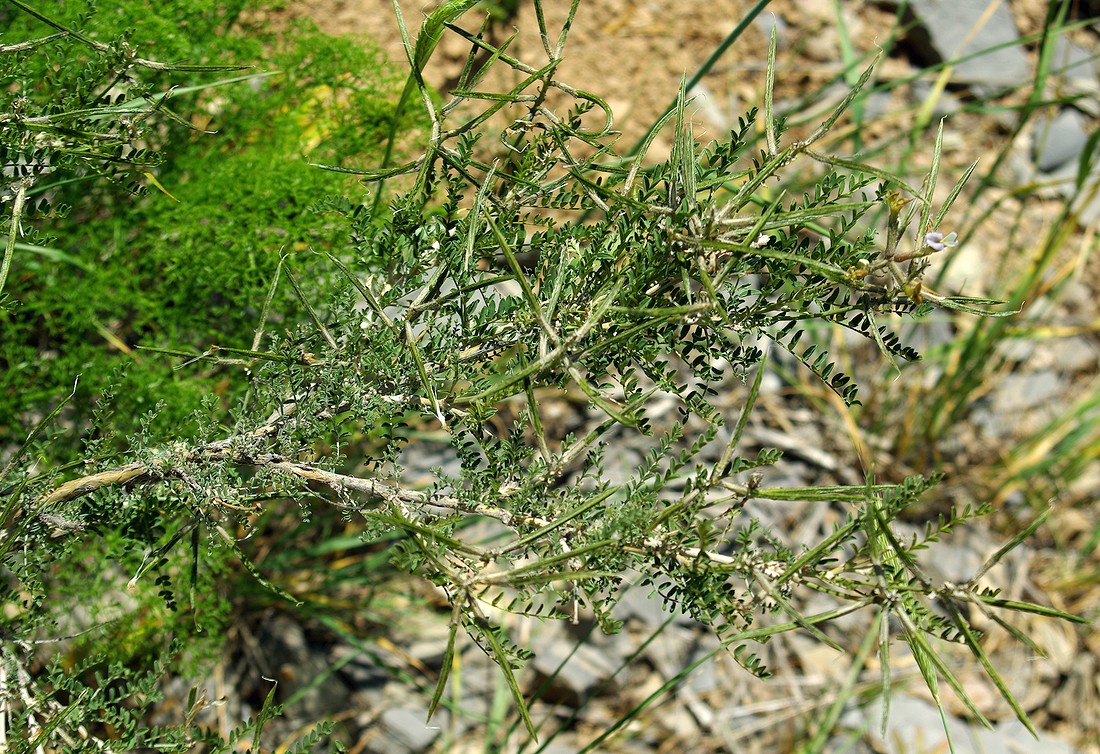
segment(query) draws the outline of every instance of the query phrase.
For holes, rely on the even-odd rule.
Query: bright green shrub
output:
[[[164,359],[135,349],[147,347],[201,351],[212,344],[245,348],[251,344],[258,309],[281,255],[338,246],[347,229],[317,219],[309,207],[329,193],[348,189],[349,179],[310,167],[306,160],[364,159],[381,144],[387,122],[386,93],[394,84],[382,71],[379,57],[360,41],[334,39],[299,25],[284,35],[219,33],[236,14],[206,3],[180,2],[162,5],[132,2],[89,17],[90,31],[136,24],[130,43],[163,37],[172,59],[253,66],[243,71],[176,75],[170,85],[197,90],[168,100],[177,118],[160,117],[139,136],[160,150],[111,182],[97,181],[84,167],[52,174],[32,190],[51,197],[52,207],[72,207],[60,218],[42,206],[25,221],[43,229],[46,252],[19,253],[6,292],[20,302],[17,312],[8,312],[0,360],[0,394],[12,402],[0,409],[0,430],[9,442],[21,439],[41,414],[79,384],[70,408],[77,426],[86,422],[92,401],[114,380],[115,430],[121,434],[136,430],[136,424],[122,422],[162,406],[158,430],[168,437],[193,431],[191,418],[203,395],[241,390],[244,384],[216,371],[203,375],[178,375]],[[138,78],[140,86],[167,88],[169,73],[156,71]],[[200,84],[244,75],[249,78],[213,89]],[[294,310],[293,296],[286,294],[274,302],[278,311]],[[28,16],[15,14],[10,25],[25,24]],[[23,76],[34,77],[33,58]],[[177,120],[212,132],[193,131]]]

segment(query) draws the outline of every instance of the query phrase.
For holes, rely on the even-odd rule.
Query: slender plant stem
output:
[[[27,187],[27,181],[21,181],[17,190],[13,204],[11,225],[5,250],[3,261],[0,265],[0,294],[3,291],[10,268],[18,235],[25,202]]]

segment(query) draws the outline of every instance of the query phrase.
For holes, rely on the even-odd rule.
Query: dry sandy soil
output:
[[[615,114],[615,125],[629,144],[666,108],[683,76],[691,77],[755,4],[745,0],[587,0],[580,3],[557,75],[562,81],[605,98]],[[776,90],[778,99],[814,90],[844,70],[840,52],[842,41],[833,0],[773,0],[714,66],[697,91],[698,120],[718,136],[748,108],[762,105],[768,38],[772,24],[780,25]],[[289,16],[309,16],[327,33],[369,35],[402,70],[407,65],[391,0],[297,0],[286,11]],[[874,50],[893,26],[895,11],[867,2],[840,2],[847,40],[857,52]],[[510,52],[522,59],[543,57],[531,3],[521,2],[517,16],[494,29],[498,40],[518,29],[518,36]],[[427,81],[441,89],[454,81],[468,51],[468,43],[448,33],[425,73]],[[1042,0],[1018,0],[1011,5],[1022,35],[1038,30],[1046,6]],[[413,39],[424,14],[442,3],[419,0],[400,0],[401,11]],[[546,0],[546,24],[554,32],[560,28],[570,5],[569,0]],[[888,78],[911,73],[907,61],[887,59],[880,64],[878,76]]]
[[[682,76],[692,76],[699,66],[735,27],[750,4],[736,0],[697,2],[690,0],[605,0],[580,3],[557,78],[605,98],[615,114],[615,128],[623,132],[624,143],[632,143],[671,101]],[[838,69],[831,3],[826,0],[795,1],[776,2],[752,25],[703,81],[712,96],[700,105],[700,120],[716,134],[747,108],[760,103],[771,13],[798,23],[787,39],[797,49],[798,64],[780,70],[780,79],[804,86],[811,80],[832,77]],[[306,0],[292,4],[289,13],[310,16],[326,33],[370,35],[399,66],[405,66],[401,37],[390,0]],[[426,72],[427,81],[442,89],[455,79],[469,46],[455,35],[446,35]],[[518,16],[495,31],[503,39],[514,28],[519,32],[511,52],[521,59],[544,59],[531,4],[523,2]],[[439,4],[402,0],[402,12],[413,37],[425,12]],[[547,27],[560,30],[570,3],[566,0],[545,2]],[[883,15],[868,6],[859,15]],[[855,43],[865,48],[870,40],[862,38]],[[885,14],[881,26],[887,29],[890,15]],[[873,26],[859,22],[858,28]]]

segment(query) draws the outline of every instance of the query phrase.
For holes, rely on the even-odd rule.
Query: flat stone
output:
[[[1089,137],[1089,122],[1085,115],[1073,108],[1066,107],[1060,109],[1053,118],[1041,117],[1035,119],[1033,126],[1033,157],[1039,170],[1045,173],[1050,173],[1067,164],[1075,165]]]
[[[1094,168],[1078,195],[1079,199],[1075,207],[1083,225],[1094,225],[1100,222],[1100,191],[1098,185],[1100,181],[1100,162]]]
[[[1055,368],[1060,374],[1071,375],[1096,370],[1100,364],[1100,351],[1094,341],[1085,336],[1070,336],[1055,342],[1052,350],[1056,353]]]
[[[589,644],[584,644],[574,649],[570,642],[561,639],[557,640],[551,639],[547,645],[538,649],[530,665],[540,677],[537,687],[548,681],[547,689],[543,699],[577,708],[594,693],[601,684],[611,678],[616,669],[613,660],[599,648]]]
[[[705,121],[716,127],[719,133],[727,133],[736,123],[736,114],[731,111],[730,102],[726,102],[724,107],[721,99],[708,87],[700,81],[687,93],[691,100],[689,108],[703,117]]]
[[[933,103],[931,115],[936,120],[949,116],[959,111],[962,107],[962,102],[955,94],[949,91],[939,91]],[[933,81],[919,79],[912,82],[910,90],[910,101],[916,104],[922,104],[932,95],[934,87]]]
[[[720,690],[722,686],[715,657],[711,657],[690,672],[684,683],[685,687],[696,694],[702,696]],[[711,650],[699,646],[692,655],[689,665],[711,654]]]
[[[904,694],[898,694],[892,699],[885,737],[881,735],[881,703],[876,702],[863,709],[850,711],[842,717],[842,724],[861,730],[876,745],[874,750],[900,754],[909,749],[898,746],[902,742],[920,742],[922,751],[949,751],[948,740],[939,711],[931,702]],[[1080,751],[1068,743],[1040,731],[1038,741],[1015,719],[996,725],[992,731],[948,715],[947,724],[955,754],[980,754],[1025,750],[1030,754],[1076,754]],[[1021,749],[1019,745],[1026,742],[1026,749]]]
[[[953,82],[982,85],[998,88],[1018,87],[1028,83],[1031,70],[1025,54],[1017,42],[1019,38],[1009,6],[1004,3],[998,4],[992,14],[982,22],[989,5],[988,0],[910,0],[907,7],[920,23],[905,37],[905,43],[925,66],[979,54],[975,57],[954,64],[951,77]],[[898,2],[886,2],[887,6],[898,7]]]
[[[392,673],[374,662],[366,655],[350,647],[338,647],[333,654],[333,662],[339,662],[352,653],[356,656],[342,664],[338,672],[346,684],[354,691],[381,690],[392,678]]]
[[[417,754],[426,750],[439,737],[441,722],[425,723],[425,710],[399,707],[395,707],[386,710],[382,713],[380,721],[390,746],[385,750],[390,754]]]
[[[645,626],[654,627],[659,626],[671,617],[677,617],[682,615],[678,611],[670,610],[662,596],[654,590],[652,585],[635,584],[624,589],[622,595],[612,612],[614,618],[624,621],[634,620]]]
[[[989,436],[1002,438],[1023,436],[1037,430],[1067,404],[1067,384],[1064,378],[1055,371],[1045,370],[1005,375],[988,398],[979,402],[972,415],[972,422]]]
[[[1100,117],[1100,78],[1097,73],[1097,64],[1095,58],[1095,51],[1075,44],[1061,34],[1054,41],[1053,66],[1052,70],[1054,90],[1048,93],[1053,98],[1063,97],[1067,95],[1074,96],[1074,106],[1094,117]]]
[[[770,40],[773,27],[775,30],[777,41],[777,48],[782,49],[789,47],[793,41],[790,32],[790,27],[777,13],[762,13],[754,19],[753,24],[766,39]]]
[[[1059,402],[1066,387],[1065,383],[1057,373],[1051,370],[1007,375],[1001,385],[995,391],[994,406],[1003,413],[1007,414],[1039,406],[1051,401]]]

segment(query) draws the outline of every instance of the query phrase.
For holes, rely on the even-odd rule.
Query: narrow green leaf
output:
[[[993,567],[999,563],[1006,555],[1032,536],[1049,518],[1053,511],[1053,507],[1048,507],[1026,527],[997,549],[981,566],[970,579],[970,583],[976,583]]]
[[[979,595],[978,599],[987,605],[1018,612],[1024,612],[1046,617],[1059,619],[1082,625],[1087,625],[1091,623],[1089,619],[1051,607],[1020,601]]]
[[[492,626],[487,624],[483,625],[481,621],[475,621],[471,623],[488,644],[492,655],[502,674],[514,702],[528,732],[532,738],[537,739],[537,731],[531,718],[527,703],[520,689],[512,667],[512,662]]]
[[[945,603],[954,624],[959,630],[972,653],[978,660],[987,676],[997,688],[1001,696],[1013,710],[1018,720],[1038,739],[1038,735],[1028,716],[1007,686],[1004,680],[992,664],[977,638],[970,629],[967,619],[961,615],[955,605],[947,599]]]
[[[991,318],[1005,318],[1014,316],[1020,313],[1021,309],[1016,309],[1001,311],[994,311],[982,307],[1001,305],[1006,302],[992,299],[956,296],[949,296],[935,302],[940,307]]]
[[[452,610],[452,615],[449,627],[447,644],[436,684],[427,713],[428,721],[432,718],[445,692],[447,682],[450,676],[456,657],[456,640],[461,611],[461,603],[455,601]]]

